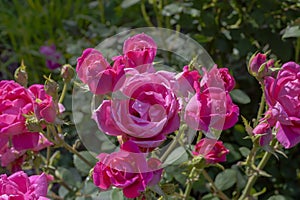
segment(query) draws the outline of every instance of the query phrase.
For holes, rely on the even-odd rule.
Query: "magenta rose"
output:
[[[187,105],[185,109],[185,120],[188,125],[192,128],[196,130],[202,130],[207,132],[211,128],[219,130],[224,130],[229,128],[233,126],[238,121],[239,109],[235,104],[233,104],[231,99],[228,93],[223,90],[219,88],[206,88],[202,93],[198,93],[191,98]]]
[[[6,137],[16,135],[23,133],[27,131],[25,124],[26,119],[23,114],[28,114],[33,111],[33,107],[32,96],[24,87],[13,81],[3,80],[5,81],[0,81],[0,138],[5,136]]]
[[[200,88],[195,88],[196,93],[189,101],[186,106],[184,115],[186,123],[192,128],[196,130],[202,130],[208,132],[212,128],[218,130],[223,130],[227,129],[231,127],[238,121],[239,109],[237,105],[233,104],[232,100],[229,94],[227,89],[231,89],[233,86],[233,81],[229,81],[228,75],[225,79],[223,73],[225,72],[221,72],[215,65],[209,72],[204,69],[204,73],[203,77],[200,82],[200,85],[193,85]]]
[[[112,68],[100,52],[95,49],[89,48],[84,50],[82,56],[77,59],[77,63],[76,70],[81,81],[89,86],[90,91],[95,94],[105,94],[116,90],[115,85],[124,74],[123,68]]]
[[[229,92],[232,91],[235,86],[235,82],[234,77],[230,74],[228,69],[226,68],[221,68],[219,69],[218,69],[222,79],[223,79],[224,83],[224,86],[225,90]]]
[[[229,152],[229,150],[223,145],[222,141],[218,141],[214,139],[204,138],[203,137],[195,146],[195,150],[193,151],[193,155],[198,156],[203,156],[208,164],[215,164],[221,162],[225,162],[226,160],[226,156]]]
[[[271,115],[269,120],[271,126],[275,125],[278,130],[276,137],[281,144],[286,148],[290,148],[294,146],[300,142],[300,100],[299,96],[300,92],[300,65],[294,62],[286,62],[282,67],[278,73],[277,78],[269,77],[265,78],[265,88],[266,100],[270,108],[269,107],[268,113]]]
[[[33,95],[35,99],[34,100],[34,111],[37,118],[38,120],[43,119],[47,122],[49,123],[53,123],[55,121],[57,110],[58,109],[53,100],[52,101],[52,97],[47,94],[44,89],[44,85],[38,84],[33,84],[35,85],[31,85],[28,89]]]
[[[101,189],[106,190],[113,186],[123,189],[124,196],[128,198],[134,198],[140,196],[141,192],[145,191],[145,190],[148,185],[156,184],[160,181],[161,171],[155,165],[160,165],[156,159],[151,161],[151,159],[147,162],[144,154],[140,152],[139,148],[132,142],[128,141],[123,144],[119,152],[115,152],[111,154],[101,153],[98,157],[99,161],[94,168],[93,173],[93,180],[95,185]]]
[[[34,200],[48,200],[50,199],[45,196],[47,196],[47,192],[48,182],[47,177],[44,173],[40,175],[35,175],[28,177],[27,174],[22,171],[20,171],[15,173],[10,176],[8,178],[6,174],[4,174],[0,175],[0,199],[7,200],[5,199],[22,200]]]
[[[140,74],[134,69],[130,69],[126,76],[127,77],[124,84],[120,89],[120,91],[113,95],[112,100],[105,100],[99,107],[94,114],[94,118],[98,124],[99,128],[108,135],[120,135],[135,142],[140,148],[152,148],[156,147],[165,139],[166,135],[173,132],[179,128],[180,119],[179,118],[179,104],[176,96],[173,90],[176,82],[173,73],[162,71],[154,73],[146,73]]]
[[[11,146],[9,145],[8,138],[2,138],[0,142],[0,164],[2,167],[6,167],[8,169],[12,172],[18,171],[21,170],[21,166],[23,163],[26,157],[26,150],[31,150],[35,152],[37,152],[49,146],[54,145],[47,139],[46,139],[44,135],[40,133],[27,133],[18,135],[12,137],[12,141]]]
[[[133,37],[127,39],[124,43],[123,49],[124,59],[126,60],[127,66],[133,68],[141,65],[150,64],[153,62],[156,54],[157,46],[154,40],[149,36],[143,33],[142,34],[138,34],[133,36]]]

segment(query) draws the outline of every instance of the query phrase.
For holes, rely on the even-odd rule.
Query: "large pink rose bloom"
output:
[[[232,89],[234,85],[234,81],[230,80],[230,76],[226,72],[226,77],[224,76],[224,72],[218,70],[216,66],[209,71],[206,71],[200,83],[200,88],[196,88],[196,93],[190,100],[187,105],[185,109],[185,120],[187,124],[191,127],[196,130],[202,130],[206,132],[211,128],[218,130],[224,130],[232,127],[238,121],[239,109],[237,105],[234,105],[228,92]]]
[[[267,102],[270,107],[268,112],[271,117],[269,120],[271,124],[271,126],[275,125],[278,130],[276,137],[281,144],[286,148],[290,148],[294,146],[300,142],[300,81],[300,65],[294,62],[288,62],[283,65],[276,78],[270,77],[265,78],[265,90],[266,98]]]
[[[134,69],[129,69],[130,73],[126,74],[127,78],[119,93],[114,94],[112,100],[105,100],[95,112],[94,117],[100,129],[107,134],[116,136],[121,135],[126,138],[135,142],[140,148],[153,148],[158,146],[165,139],[166,135],[173,132],[179,128],[180,121],[178,112],[179,108],[179,104],[173,89],[176,82],[173,74],[168,72],[162,71],[154,73],[146,73],[140,74]]]
[[[162,169],[158,169],[160,162],[156,159],[149,159],[147,163],[144,155],[135,144],[130,141],[123,143],[119,152],[115,152],[111,154],[101,153],[98,157],[99,161],[94,168],[93,173],[93,180],[95,185],[104,190],[108,189],[112,186],[123,189],[124,196],[128,198],[134,198],[140,196],[141,192],[145,191],[146,187],[150,185],[154,185],[158,183],[161,177]]]
[[[8,136],[17,135],[27,131],[25,124],[25,120],[24,114],[28,114],[33,111],[33,105],[31,93],[29,93],[24,87],[13,81],[9,81],[5,80],[0,82],[0,138],[4,136]]]
[[[6,174],[4,174],[0,175],[0,199],[3,200],[11,199],[16,200],[48,200],[50,199],[46,198],[47,194],[48,181],[46,175],[44,174],[31,176],[29,177],[22,171],[20,171],[15,173],[10,176],[8,178]]]
[[[124,72],[121,66],[111,67],[101,53],[95,49],[89,48],[84,50],[82,56],[77,59],[77,63],[76,70],[81,81],[89,86],[90,91],[95,94],[105,94],[116,90],[115,85],[124,74]]]

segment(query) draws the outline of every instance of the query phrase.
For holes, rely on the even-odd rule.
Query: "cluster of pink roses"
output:
[[[151,37],[143,33],[134,36],[126,40],[123,47],[123,55],[117,56],[112,59],[114,62],[112,67],[97,49],[86,49],[78,60],[76,70],[81,81],[89,86],[90,91],[96,95],[109,95],[108,99],[103,101],[93,114],[93,119],[97,122],[99,129],[107,135],[116,136],[121,144],[120,151],[110,154],[99,154],[99,161],[95,167],[93,175],[94,182],[100,189],[107,189],[112,185],[123,189],[124,195],[130,198],[139,196],[140,192],[144,191],[147,185],[155,184],[159,181],[162,171],[158,168],[161,164],[159,160],[155,159],[146,160],[146,153],[152,151],[166,140],[166,136],[179,129],[180,125],[180,113],[184,113],[184,120],[193,129],[208,132],[215,130],[223,130],[231,127],[238,121],[239,109],[232,101],[229,93],[235,86],[234,79],[225,68],[219,69],[215,66],[209,71],[204,70],[203,78],[197,70],[190,70],[188,66],[183,67],[183,73],[177,74],[166,71],[156,71],[153,64],[157,49],[157,45]],[[224,157],[228,152],[222,144],[218,142],[214,150],[210,149],[204,153],[219,154],[213,162],[224,161]]]
[[[18,171],[25,158],[25,153],[27,150],[38,151],[53,144],[49,141],[39,132],[44,127],[39,123],[43,120],[44,124],[54,122],[58,111],[58,107],[52,99],[45,91],[43,85],[37,84],[32,85],[28,89],[13,81],[0,81],[0,156],[1,167],[7,167],[12,171]]]
[[[28,175],[22,171],[19,171],[9,176],[8,178],[6,174],[4,174],[0,175],[0,199],[3,200],[48,200],[50,199],[45,196],[47,196],[48,184],[48,177],[44,173],[40,175],[35,175],[28,177]]]
[[[272,72],[272,68],[274,68],[274,60],[267,60],[266,55],[258,53],[250,60],[249,66],[254,72],[256,68],[260,68],[259,73],[261,76],[258,78],[262,79],[266,100],[269,109],[266,111],[265,116],[255,128],[253,131],[254,134],[262,134],[260,140],[260,144],[264,146],[269,144],[273,137],[272,134],[272,129],[274,126],[277,132],[276,135],[277,140],[286,148],[290,148],[296,145],[300,142],[300,111],[299,113],[300,105],[300,65],[294,62],[288,62],[282,65],[278,73]]]

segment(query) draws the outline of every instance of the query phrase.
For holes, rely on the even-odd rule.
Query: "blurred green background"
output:
[[[58,62],[62,64],[69,63],[75,68],[76,60],[85,48],[95,46],[108,37],[127,29],[151,26],[162,27],[176,30],[188,35],[200,43],[209,53],[215,62],[221,67],[228,67],[236,79],[238,88],[247,93],[251,99],[251,103],[241,106],[241,114],[251,120],[256,114],[260,97],[260,88],[255,79],[248,74],[246,64],[250,56],[257,51],[266,52],[271,50],[270,56],[283,62],[291,60],[299,62],[300,58],[300,0],[239,0],[181,0],[176,1],[166,0],[104,0],[92,1],[70,0],[40,0],[0,0],[0,79],[13,79],[13,72],[20,65],[22,58],[28,70],[30,83],[44,83],[43,74],[58,74],[60,69],[52,70],[45,65],[46,57],[39,52],[40,46],[55,45],[56,51],[62,54]],[[266,169],[275,176],[265,179],[259,179],[257,191],[267,187],[268,192],[262,197],[266,198],[277,193],[293,199],[300,196],[300,161],[299,146],[288,152],[289,159],[281,157],[279,161],[274,158]],[[221,138],[231,145],[233,156],[228,166],[242,158],[238,148],[242,145],[251,146],[242,139],[246,134],[242,127],[238,125],[234,128],[224,133]],[[195,196],[204,191],[195,188],[193,191]],[[259,183],[264,183],[262,187]]]

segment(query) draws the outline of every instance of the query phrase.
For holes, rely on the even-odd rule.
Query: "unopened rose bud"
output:
[[[17,82],[21,85],[25,87],[27,87],[28,81],[28,75],[26,71],[26,66],[24,64],[23,59],[21,63],[21,64],[16,70],[14,74],[14,77]]]
[[[58,85],[54,80],[49,77],[43,77],[46,79],[44,87],[45,90],[48,95],[52,96],[53,100],[57,100],[58,98]]]
[[[267,59],[266,61],[266,54],[257,53],[259,54],[254,54],[250,59],[248,65],[248,70],[251,75],[257,78],[258,76],[259,71],[263,71],[264,69],[268,69],[264,67],[262,68],[261,68],[264,63],[266,63]]]
[[[265,122],[262,122],[258,124],[253,130],[253,134],[256,135],[261,135],[260,140],[259,138],[259,143],[261,146],[265,146],[269,144],[272,139],[272,131],[269,123]]]
[[[74,76],[75,72],[73,68],[70,64],[66,64],[62,67],[61,71],[61,75],[65,82],[70,82],[71,80]]]

